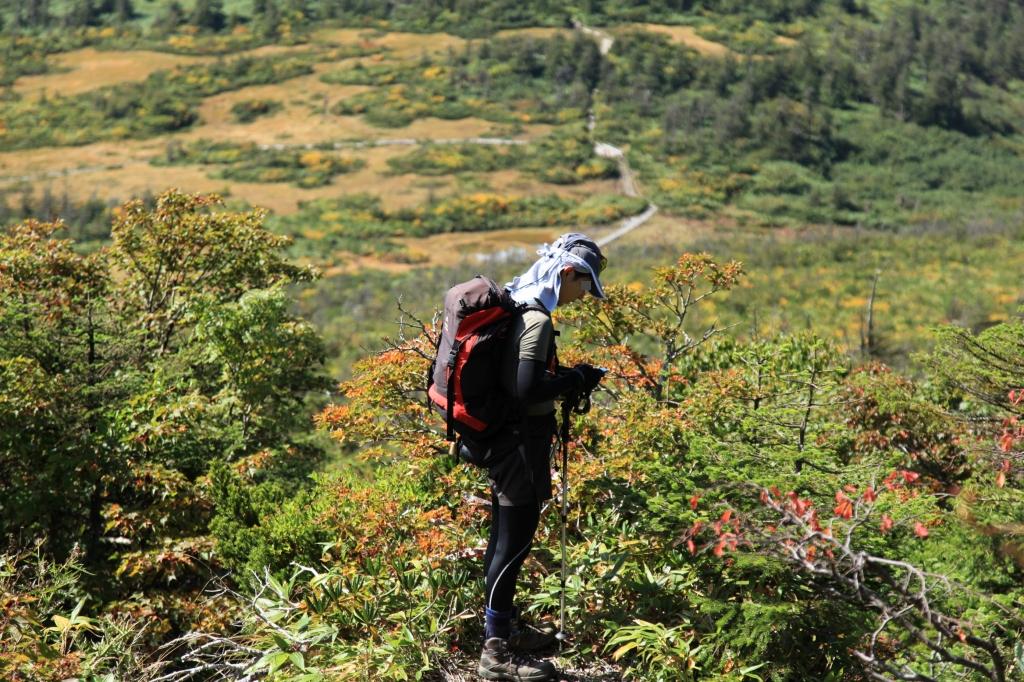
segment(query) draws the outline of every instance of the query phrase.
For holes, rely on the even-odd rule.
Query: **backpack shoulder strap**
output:
[[[547,309],[547,308],[539,303],[533,303],[529,304],[520,304],[519,310],[519,314],[522,314],[528,311],[535,311],[543,313],[546,316],[550,318],[552,314]]]

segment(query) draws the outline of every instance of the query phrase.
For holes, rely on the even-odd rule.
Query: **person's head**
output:
[[[563,265],[560,271],[560,283],[558,299],[559,306],[578,300],[588,293],[600,298],[605,297],[599,278],[605,267],[607,262],[595,241],[580,233],[568,233],[558,238],[552,246],[570,254],[567,264]]]
[[[571,266],[565,266],[561,271],[559,292],[558,297],[558,305],[561,306],[571,303],[582,298],[588,293],[593,291],[593,281],[591,277],[588,273],[577,271]]]
[[[588,292],[599,298],[605,297],[600,279],[606,260],[596,242],[582,233],[568,233],[561,236],[551,245],[545,245],[538,250],[539,257],[529,269],[506,285],[513,299],[524,304],[542,303],[549,311],[560,305],[564,305],[579,299]]]

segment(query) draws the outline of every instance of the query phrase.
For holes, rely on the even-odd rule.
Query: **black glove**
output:
[[[586,363],[582,363],[575,366],[573,369],[581,373],[583,377],[583,382],[582,391],[585,393],[590,393],[597,387],[604,375],[605,371]]]
[[[576,366],[570,368],[560,367],[557,371],[558,380],[566,383],[561,393],[563,395],[577,395],[585,391],[586,379],[586,375]]]

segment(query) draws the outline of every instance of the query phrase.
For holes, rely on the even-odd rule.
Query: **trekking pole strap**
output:
[[[575,395],[571,396],[566,396],[563,400],[561,406],[561,419],[559,436],[562,443],[567,443],[570,437],[570,415],[578,399]]]

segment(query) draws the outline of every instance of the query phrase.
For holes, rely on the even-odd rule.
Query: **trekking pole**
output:
[[[568,447],[570,436],[570,417],[572,412],[584,414],[590,411],[591,403],[590,391],[584,393],[565,397],[562,402],[560,433],[560,441],[562,458],[561,469],[561,486],[560,533],[561,557],[560,600],[559,631],[555,634],[561,648],[563,642],[569,639],[569,635],[565,629],[565,599],[567,576],[566,542],[567,524],[568,476]]]
[[[562,644],[569,636],[565,630],[565,598],[567,571],[566,546],[567,508],[568,482],[567,476],[568,462],[568,442],[570,433],[569,420],[576,398],[567,396],[562,402],[560,440],[562,458],[561,469],[561,495],[560,524],[561,568],[560,603],[559,629],[556,635],[560,649]]]

